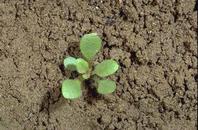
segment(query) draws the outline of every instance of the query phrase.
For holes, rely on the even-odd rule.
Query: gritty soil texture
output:
[[[155,0],[122,0],[120,4],[118,0],[9,0],[0,0],[0,130],[195,130],[197,126],[197,86],[196,81],[198,80],[197,69],[197,12],[194,10],[195,6],[195,0],[165,0],[161,1]],[[81,98],[73,101],[67,100],[62,97],[60,91],[60,87],[63,80],[69,78],[71,74],[63,66],[63,61],[65,57],[70,56],[80,57],[79,46],[79,40],[82,35],[91,32],[97,32],[103,40],[103,50],[95,57],[95,63],[101,62],[102,60],[112,58],[116,60],[120,65],[118,72],[110,78],[116,81],[117,87],[116,91],[112,94],[104,96],[98,95],[91,89],[93,88],[88,82]]]

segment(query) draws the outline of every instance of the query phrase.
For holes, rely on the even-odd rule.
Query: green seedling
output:
[[[101,44],[102,41],[99,36],[95,33],[89,33],[91,34],[86,34],[81,38],[80,43],[80,50],[84,58],[80,58],[68,57],[64,59],[64,67],[69,70],[73,71],[77,71],[79,73],[79,77],[76,79],[68,79],[63,81],[62,86],[62,94],[65,98],[70,99],[74,99],[79,97],[83,94],[81,88],[83,84],[82,82],[92,77],[97,84],[96,89],[99,94],[109,94],[115,91],[116,87],[116,83],[112,80],[104,79],[106,77],[113,74],[118,70],[119,66],[115,60],[111,59],[105,60],[94,67],[92,62],[94,58],[94,57],[100,50],[102,45]]]

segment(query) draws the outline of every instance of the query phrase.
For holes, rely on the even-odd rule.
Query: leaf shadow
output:
[[[50,113],[55,111],[59,108],[64,106],[65,105],[69,103],[69,100],[67,100],[63,97],[61,93],[61,88],[59,87],[55,87],[57,88],[50,88],[44,95],[42,99],[39,112],[43,112],[49,115]]]
[[[73,102],[72,100],[68,100],[63,97],[61,93],[61,89],[60,87],[57,87],[53,88],[49,88],[49,89],[44,95],[42,99],[40,107],[39,112],[43,112],[49,115],[51,112],[55,111],[61,107],[63,107],[65,105],[69,104]],[[88,104],[93,105],[99,100],[105,99],[104,98],[102,95],[98,94],[96,89],[94,81],[91,79],[89,80],[87,80],[83,83],[85,84],[85,88],[84,88],[82,97],[79,97],[83,99],[82,101],[87,103]],[[75,99],[78,100],[80,99]]]
[[[197,11],[198,9],[198,0],[195,0],[194,12],[195,11]]]
[[[82,55],[80,51],[79,43],[77,42],[73,42],[69,43],[67,48],[64,53],[65,56],[70,56],[78,58],[76,57],[82,57]]]
[[[86,80],[84,84],[85,85],[84,100],[85,101],[89,104],[93,104],[98,100],[99,100],[103,99],[103,95],[102,97],[101,95],[97,93],[96,86],[95,88],[96,84],[95,81],[91,79],[87,80]]]

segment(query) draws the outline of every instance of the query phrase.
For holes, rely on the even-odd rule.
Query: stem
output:
[[[78,78],[82,83],[85,79],[81,76],[83,75],[79,75]]]

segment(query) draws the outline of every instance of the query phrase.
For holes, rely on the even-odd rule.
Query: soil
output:
[[[197,83],[198,79],[197,70],[197,15],[195,9],[195,0],[165,0],[161,1],[153,0],[72,0],[0,0],[0,130],[195,130],[197,127]],[[81,36],[90,32],[97,32],[103,40],[103,50],[99,53],[95,59],[96,63],[100,62],[104,59],[112,58],[118,61],[120,65],[120,69],[115,75],[110,78],[116,81],[117,89],[113,94],[102,96],[95,94],[89,85],[85,89],[81,98],[73,101],[67,100],[62,97],[60,91],[60,87],[63,80],[69,78],[70,73],[63,68],[63,59],[68,56],[81,56],[79,49],[79,41]]]

